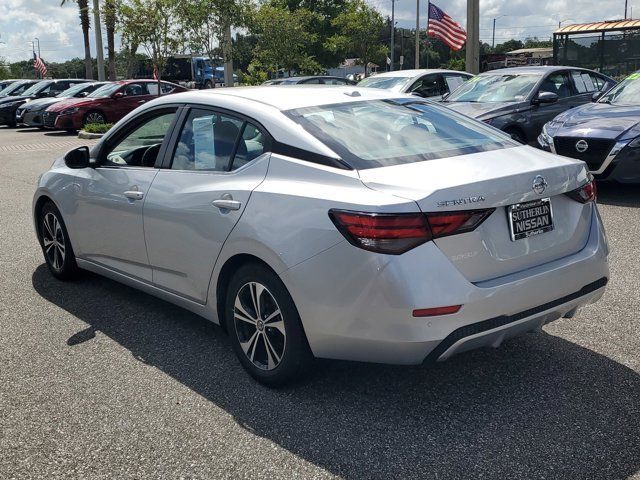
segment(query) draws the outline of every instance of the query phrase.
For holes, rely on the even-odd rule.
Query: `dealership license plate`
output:
[[[508,209],[509,222],[511,239],[513,241],[531,237],[537,235],[553,230],[553,219],[550,198],[512,205]]]

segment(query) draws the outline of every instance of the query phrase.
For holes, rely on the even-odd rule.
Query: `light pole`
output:
[[[509,15],[500,15],[500,16],[493,19],[493,24],[492,43],[492,48],[496,47],[495,46],[495,36],[496,24],[496,20],[505,17]]]
[[[559,21],[558,24],[558,28],[561,28],[561,24],[565,22],[570,20],[575,21],[575,19],[569,18],[568,19],[564,19]]]
[[[105,81],[104,62],[102,42],[101,26],[100,19],[99,0],[93,0],[94,26],[95,35],[96,51],[97,62],[98,78],[99,81]]]
[[[391,0],[392,4],[391,26],[390,47],[390,71],[394,71],[395,45],[395,0]]]

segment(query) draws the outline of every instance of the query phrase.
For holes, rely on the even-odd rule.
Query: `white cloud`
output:
[[[42,57],[46,61],[61,61],[76,57],[83,57],[84,53],[81,29],[79,24],[77,4],[71,1],[61,8],[59,0],[0,0],[0,43],[0,56],[10,61],[31,59],[31,41],[37,36],[40,40]],[[496,44],[511,38],[523,39],[529,37],[549,38],[560,20],[569,20],[563,23],[576,23],[597,21],[624,17],[624,0],[604,0],[597,2],[589,0],[481,0],[480,32],[481,40],[491,42],[493,18],[500,17],[496,23]],[[396,0],[396,19],[399,27],[415,28],[415,0]],[[464,26],[466,22],[466,0],[435,0],[436,4]],[[386,16],[391,14],[391,0],[366,0]],[[421,27],[426,28],[427,1],[421,0]],[[640,0],[629,0],[630,7],[635,5],[640,16]],[[92,56],[95,56],[93,28],[90,32]]]

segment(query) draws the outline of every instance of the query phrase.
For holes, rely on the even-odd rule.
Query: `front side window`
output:
[[[121,166],[154,167],[161,146],[168,132],[176,114],[174,109],[173,111],[165,111],[145,120],[122,138],[114,146],[110,147],[105,159],[101,164],[108,166]]]
[[[540,92],[549,92],[557,94],[559,98],[566,98],[571,96],[571,89],[569,83],[568,77],[563,73],[555,73],[547,76],[543,81],[539,89]]]
[[[446,100],[446,102],[502,102],[523,101],[531,92],[540,79],[540,75],[532,74],[487,74],[478,76],[472,78],[457,89]]]
[[[146,83],[132,83],[125,85],[121,91],[125,97],[139,96],[148,95],[149,93]]]
[[[31,87],[24,91],[23,96],[32,96],[41,93],[48,93],[51,88],[51,82],[40,82],[31,86]]]
[[[410,93],[413,93],[425,98],[431,97],[438,96],[443,94],[439,80],[438,75],[434,74],[430,74],[422,77],[411,86],[409,90]]]
[[[368,101],[304,108],[289,111],[285,113],[299,123],[309,132],[325,144],[356,169],[363,169],[410,163],[505,148],[519,145],[500,132],[440,106],[419,102],[402,105],[389,100]]]

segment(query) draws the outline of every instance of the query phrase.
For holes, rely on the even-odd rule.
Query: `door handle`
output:
[[[136,103],[141,104],[142,104],[146,102],[146,100],[141,100]]]
[[[241,202],[233,199],[231,195],[226,192],[221,198],[213,201],[212,205],[218,208],[223,212],[233,210],[239,210],[241,207]]]
[[[124,194],[125,197],[132,200],[142,200],[144,196],[144,193],[140,191],[134,190],[130,190],[132,191],[125,191]]]

